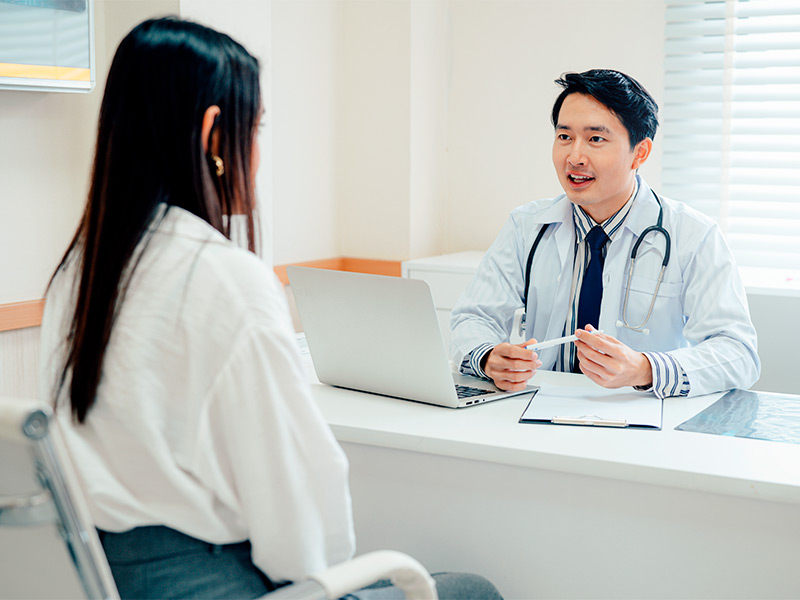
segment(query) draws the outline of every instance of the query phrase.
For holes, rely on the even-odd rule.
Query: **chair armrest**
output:
[[[390,579],[394,585],[402,590],[408,598],[423,600],[437,600],[435,581],[421,564],[409,555],[397,551],[381,550],[362,555],[347,562],[336,565],[321,573],[312,575],[311,578],[318,582],[326,591],[330,598],[338,598],[348,593],[362,588],[380,579]]]
[[[435,581],[421,564],[409,555],[396,551],[382,550],[369,553],[331,567],[320,573],[311,575],[309,579],[279,589],[265,596],[260,600],[333,600],[366,587],[381,579],[388,579],[405,594],[406,598],[416,600],[438,600]]]

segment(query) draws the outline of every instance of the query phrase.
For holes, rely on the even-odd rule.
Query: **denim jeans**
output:
[[[210,544],[163,526],[147,526],[120,533],[98,532],[119,592],[122,599],[170,599],[184,598],[213,599],[217,598],[244,599],[257,598],[275,589],[275,585],[252,563],[250,542],[222,545]]]
[[[122,600],[175,599],[184,598],[199,599],[254,599],[275,590],[277,586],[252,563],[249,541],[226,545],[215,545],[196,539],[164,526],[147,526],[120,533],[98,532]],[[433,574],[441,600],[503,600],[491,583],[477,575],[457,573]],[[349,594],[345,598],[352,600],[403,600],[406,596],[386,579],[369,587]]]

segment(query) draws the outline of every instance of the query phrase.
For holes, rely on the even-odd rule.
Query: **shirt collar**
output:
[[[631,195],[625,204],[613,215],[602,223],[599,224],[604,230],[609,239],[613,239],[616,233],[624,222],[631,208],[639,189],[639,184],[638,177],[634,177],[635,185]],[[573,218],[576,235],[576,242],[581,243],[585,238],[587,234],[594,226],[599,225],[580,207],[573,204]]]

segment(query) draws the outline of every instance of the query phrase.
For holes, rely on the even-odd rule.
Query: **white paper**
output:
[[[662,401],[651,393],[632,390],[607,389],[598,387],[570,386],[553,387],[547,386],[541,388],[532,399],[521,417],[520,421],[578,421],[572,424],[598,425],[613,424],[631,426],[647,426],[660,428],[662,420]]]

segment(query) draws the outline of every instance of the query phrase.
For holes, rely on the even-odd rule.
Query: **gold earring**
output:
[[[217,155],[211,155],[211,158],[215,165],[216,169],[216,173],[217,177],[221,177],[225,172],[223,159]]]

